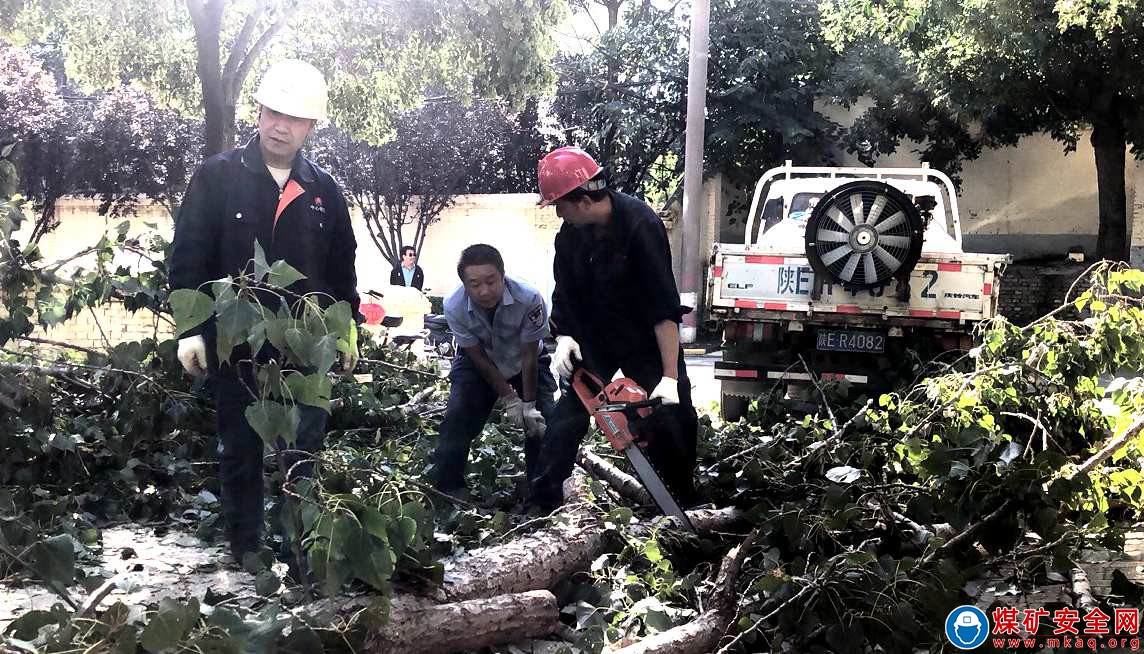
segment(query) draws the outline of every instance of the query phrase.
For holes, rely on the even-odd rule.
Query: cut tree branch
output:
[[[1068,476],[1070,480],[1090,472],[1098,465],[1124,446],[1144,429],[1144,415],[1137,418],[1121,435],[1111,440],[1100,451],[1085,462],[1078,469]]]
[[[578,461],[579,465],[586,470],[589,474],[612,487],[623,498],[643,506],[655,506],[654,501],[650,494],[638,479],[626,473],[592,452],[582,449]]]

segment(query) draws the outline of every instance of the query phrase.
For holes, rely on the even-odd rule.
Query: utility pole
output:
[[[690,25],[689,61],[684,169],[684,193],[682,211],[682,232],[681,303],[693,307],[694,311],[684,316],[680,336],[683,343],[693,343],[697,336],[701,275],[700,244],[702,234],[704,134],[709,38],[709,0],[694,0]]]

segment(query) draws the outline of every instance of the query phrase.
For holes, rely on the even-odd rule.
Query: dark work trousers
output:
[[[678,372],[679,405],[661,407],[656,410],[654,422],[656,427],[644,452],[675,499],[684,507],[694,504],[696,497],[693,475],[697,454],[697,415],[691,399],[691,386],[686,371],[683,354],[680,349]],[[532,500],[542,508],[555,508],[563,501],[562,484],[571,474],[582,439],[589,429],[589,416],[580,399],[569,385],[562,394],[547,425],[546,435],[542,445],[538,475],[533,479]],[[607,384],[618,368],[622,368],[624,376],[633,379],[650,394],[662,377],[662,364],[658,353],[626,359],[619,365],[613,361],[597,361],[588,356],[584,364]]]
[[[252,551],[261,546],[264,515],[264,444],[261,437],[249,426],[244,410],[256,400],[257,387],[247,366],[240,366],[244,369],[243,380],[238,377],[233,367],[229,366],[210,377],[209,383],[214,396],[217,413],[218,447],[222,513],[226,524],[226,533],[233,549]],[[327,414],[322,408],[299,405],[301,417],[294,449],[315,452],[321,447],[324,439]],[[309,475],[312,465],[303,463],[292,469],[291,480]],[[288,452],[284,457],[287,469],[304,458],[305,454]]]
[[[451,385],[449,402],[439,432],[439,440],[433,455],[435,466],[435,486],[443,492],[455,491],[465,487],[464,474],[472,441],[479,435],[486,423],[498,399],[497,392],[484,378],[472,360],[462,352],[452,363],[449,376]],[[550,370],[550,356],[542,351],[538,359],[537,407],[547,422],[552,414],[555,402],[556,382]],[[526,471],[530,481],[535,474],[540,440],[526,436],[524,447]],[[520,396],[523,392],[521,374],[507,380]]]

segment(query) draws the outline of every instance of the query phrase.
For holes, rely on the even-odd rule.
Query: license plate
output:
[[[820,329],[817,333],[817,350],[865,353],[884,353],[886,337],[884,332],[865,330],[844,330]]]

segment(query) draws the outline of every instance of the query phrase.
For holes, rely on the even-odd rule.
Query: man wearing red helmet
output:
[[[569,379],[578,362],[605,380],[620,369],[662,402],[663,407],[654,414],[659,424],[646,452],[675,498],[684,505],[694,500],[693,471],[696,459],[697,419],[679,338],[679,323],[688,309],[680,305],[666,230],[655,212],[643,200],[609,189],[603,170],[583,149],[566,146],[550,153],[538,163],[538,179],[542,206],[554,205],[564,223],[555,240],[554,288],[550,324],[558,343],[553,365],[562,378]],[[544,508],[560,504],[562,483],[571,473],[579,445],[588,428],[589,418],[577,395],[566,392],[554,408],[541,453],[537,476],[531,480],[533,501]]]

